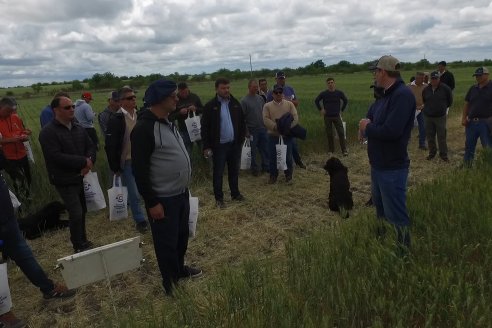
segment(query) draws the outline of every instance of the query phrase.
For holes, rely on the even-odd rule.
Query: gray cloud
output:
[[[197,73],[214,71],[221,68],[236,69],[249,69],[249,53],[255,69],[293,67],[303,66],[321,58],[328,65],[344,60],[360,63],[391,53],[403,61],[417,61],[425,55],[430,61],[483,59],[490,56],[489,35],[492,28],[492,2],[488,0],[476,0],[468,3],[454,0],[437,0],[432,2],[395,0],[389,1],[363,1],[350,0],[331,2],[319,0],[261,0],[253,2],[234,0],[191,0],[186,2],[173,0],[61,0],[0,0],[0,86],[36,83],[40,81],[67,80],[89,77],[96,73],[109,71],[119,75],[131,75],[157,73]]]

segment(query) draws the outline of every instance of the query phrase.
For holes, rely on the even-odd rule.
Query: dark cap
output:
[[[117,91],[113,91],[108,94],[108,100],[119,101],[119,92]]]
[[[277,72],[275,77],[278,78],[284,78],[286,77],[284,72],[283,71],[279,71]]]
[[[447,65],[446,61],[441,61],[437,64],[439,65],[446,66]]]
[[[369,70],[373,70],[380,69],[387,71],[399,71],[400,69],[400,63],[398,59],[390,55],[386,55],[384,56],[383,56],[376,62],[369,67]]]
[[[144,98],[144,102],[145,102],[147,106],[152,106],[159,103],[174,92],[176,91],[177,87],[176,83],[173,81],[160,79],[150,84],[145,92]]]
[[[181,82],[177,84],[177,88],[180,90],[187,89],[188,87],[186,82]]]
[[[476,69],[474,74],[471,76],[482,76],[484,74],[489,74],[489,72],[487,68],[485,67],[480,67]]]
[[[279,85],[275,85],[273,88],[273,91],[279,91],[283,93],[283,87]]]
[[[433,79],[439,79],[440,77],[440,76],[438,71],[433,71],[432,73],[431,71],[430,78]]]

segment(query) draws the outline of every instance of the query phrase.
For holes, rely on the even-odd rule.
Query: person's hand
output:
[[[322,116],[325,116],[326,112],[325,109],[321,109],[320,112]]]
[[[188,108],[189,111],[195,112],[196,111],[196,107],[194,105],[190,105]]]
[[[24,129],[23,133],[27,135],[31,135],[32,133],[33,132],[29,129]]]
[[[365,131],[367,126],[371,121],[370,119],[364,118],[360,120],[359,125],[359,133],[362,137],[363,136],[365,135]]]
[[[83,167],[85,168],[81,169],[81,176],[84,176],[89,173],[90,169],[87,167]]]
[[[93,167],[93,163],[91,159],[90,158],[86,158],[86,169],[87,167],[90,171]]]
[[[466,126],[465,127],[467,126],[469,121],[468,118],[469,117],[465,117],[463,118],[462,119],[462,123],[461,121],[462,126]]]
[[[164,209],[162,205],[160,203],[155,206],[151,208],[148,209],[150,217],[154,220],[161,220],[165,218]]]

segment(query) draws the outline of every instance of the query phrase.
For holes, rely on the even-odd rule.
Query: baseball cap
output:
[[[275,77],[278,78],[284,78],[286,77],[284,72],[283,71],[279,71],[277,72]]]
[[[438,71],[433,71],[432,73],[431,71],[430,78],[433,79],[439,79],[440,76]]]
[[[82,98],[85,99],[92,100],[93,98],[92,99],[92,94],[89,92],[85,92],[83,93],[82,94]]]
[[[144,98],[144,102],[145,102],[147,106],[152,106],[159,103],[174,92],[176,91],[177,87],[176,83],[173,81],[160,79],[151,83],[145,92]]]
[[[387,71],[399,71],[400,69],[400,63],[398,59],[390,55],[384,55],[375,63],[369,67],[370,70],[381,69]]]
[[[485,67],[480,67],[476,69],[474,74],[471,76],[482,76],[484,74],[489,74],[489,72],[487,68]]]

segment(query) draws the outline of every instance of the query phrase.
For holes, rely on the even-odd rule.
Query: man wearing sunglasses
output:
[[[128,198],[133,218],[135,222],[137,231],[144,233],[148,230],[148,226],[142,206],[132,170],[131,146],[130,135],[137,122],[136,102],[136,98],[134,90],[127,86],[119,90],[119,96],[121,108],[114,114],[110,116],[107,126],[105,144],[105,149],[111,171],[116,175],[121,176],[123,185],[127,187],[128,191]]]
[[[85,216],[87,211],[84,192],[83,178],[93,167],[96,157],[96,148],[91,139],[84,128],[74,122],[74,106],[71,100],[66,97],[53,98],[51,105],[56,117],[42,129],[39,135],[39,139],[42,149],[50,182],[55,186],[67,209],[69,216],[70,238],[75,252],[80,252],[91,248],[93,244],[86,238]]]

